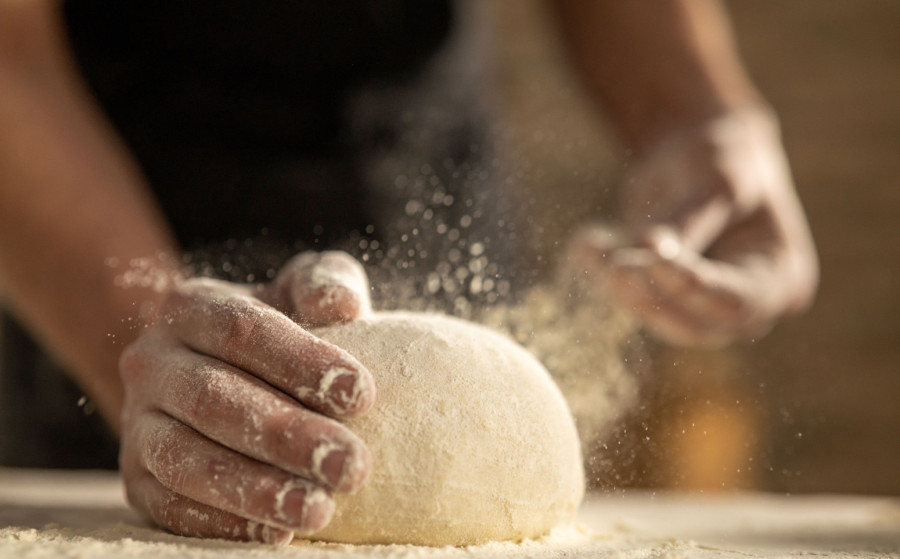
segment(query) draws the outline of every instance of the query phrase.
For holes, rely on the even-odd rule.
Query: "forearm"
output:
[[[176,273],[171,261],[159,261],[159,254],[174,254],[175,246],[142,181],[138,170],[92,103],[68,60],[52,4],[15,13],[5,6],[7,23],[18,17],[22,26],[31,27],[26,50],[11,40],[0,43],[0,293],[6,305],[73,374],[110,423],[117,428],[122,395],[116,366],[120,349],[138,333],[140,313],[150,311],[163,294],[151,286],[125,289],[115,281],[123,266],[136,259],[152,259],[164,274]]]
[[[588,88],[609,116],[627,146],[639,152],[668,129],[702,121],[737,108],[764,104],[741,65],[732,40],[730,26],[723,8],[717,0],[556,0],[552,4],[560,22],[563,37]]]

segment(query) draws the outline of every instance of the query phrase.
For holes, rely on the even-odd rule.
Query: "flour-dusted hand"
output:
[[[335,508],[331,492],[353,492],[365,482],[371,463],[366,445],[337,421],[364,413],[374,403],[375,387],[370,373],[348,353],[313,336],[300,325],[347,321],[370,312],[366,277],[358,263],[343,253],[306,253],[289,262],[271,285],[245,286],[209,279],[190,279],[177,284],[164,300],[155,325],[126,349],[119,363],[125,391],[120,462],[130,503],[160,525],[182,535],[284,543],[291,540],[292,532],[311,533],[327,525]]]
[[[621,186],[621,235],[613,240],[599,231],[587,230],[573,240],[570,264],[580,268],[599,267],[622,303],[642,319],[648,330],[667,341],[687,345],[717,344],[762,333],[780,316],[803,309],[811,301],[817,284],[818,266],[810,232],[792,183],[776,119],[741,62],[725,7],[721,1],[660,0],[653,2],[589,2],[561,0],[553,3],[563,38],[591,98],[607,116],[621,143],[635,154],[630,174]]]
[[[576,260],[596,265],[609,281],[613,294],[642,320],[648,330],[664,341],[685,345],[714,345],[762,334],[780,317],[806,308],[814,295],[818,276],[817,259],[808,226],[794,188],[781,144],[776,119],[762,109],[735,111],[693,126],[670,132],[646,152],[622,186],[620,214],[622,230],[616,235],[590,227],[576,237],[572,247]]]
[[[309,326],[320,326],[349,321],[371,311],[367,276],[359,263],[346,253],[334,251],[302,253],[288,262],[272,285],[263,286],[262,297],[290,316]]]

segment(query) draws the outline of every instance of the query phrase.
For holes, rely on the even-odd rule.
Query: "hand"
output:
[[[362,485],[371,466],[366,445],[337,421],[364,413],[374,403],[375,385],[370,373],[348,353],[311,335],[298,324],[315,325],[351,320],[370,311],[367,280],[361,266],[345,253],[303,253],[288,263],[271,285],[245,286],[209,279],[189,279],[172,288],[162,306],[155,325],[124,351],[119,364],[125,391],[120,466],[130,503],[156,523],[178,534],[282,544],[289,542],[293,533],[312,533],[328,524],[334,509],[332,492],[352,492]]]
[[[599,269],[615,297],[642,320],[647,330],[665,342],[683,345],[716,345],[764,334],[780,316],[801,311],[811,303],[818,281],[818,264],[809,229],[794,188],[774,117],[758,108],[727,114],[696,126],[670,133],[645,154],[623,187],[620,210],[621,230],[615,233],[597,227],[585,229],[574,237],[570,261]]]

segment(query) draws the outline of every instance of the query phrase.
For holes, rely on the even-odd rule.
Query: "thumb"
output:
[[[702,254],[718,239],[731,223],[734,217],[734,204],[724,192],[718,192],[713,188],[699,190],[694,195],[648,217],[644,222],[639,224],[632,222],[630,228],[636,245],[653,249],[666,259],[677,257],[677,250],[681,248]]]
[[[337,251],[301,253],[287,262],[273,282],[266,289],[273,305],[305,325],[318,326],[349,321],[371,312],[368,281],[365,271],[359,262],[346,253]]]

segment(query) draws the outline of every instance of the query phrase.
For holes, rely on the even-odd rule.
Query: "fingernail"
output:
[[[353,492],[361,486],[366,474],[366,454],[364,449],[360,451],[350,446],[330,441],[324,441],[314,450],[312,458],[312,472],[319,479],[327,483],[337,491],[346,492]]]
[[[328,296],[324,296],[321,304],[326,304],[327,299],[336,299],[339,291],[345,291],[361,297],[368,294],[367,278],[359,265],[346,254],[326,252],[322,254],[322,259],[309,270],[308,288],[312,291],[319,291]]]
[[[351,452],[342,446],[331,442],[326,442],[321,444],[314,450],[312,458],[312,471],[315,476],[337,490],[342,490],[347,482],[346,475],[352,467],[351,462],[355,460]]]
[[[344,474],[348,460],[352,460],[351,454],[341,447],[329,449],[326,447],[319,446],[314,454],[314,472],[329,483],[336,489],[341,489],[344,484]]]
[[[325,490],[303,480],[295,480],[286,483],[284,487],[276,496],[275,512],[278,517],[299,533],[310,533],[320,530],[330,521],[334,511],[334,502]]]
[[[309,295],[304,308],[310,319],[315,323],[325,325],[350,321],[365,314],[370,305],[365,299],[367,295],[342,285],[329,285],[317,290]]]
[[[370,383],[359,373],[350,369],[338,366],[328,370],[321,378],[319,394],[323,399],[334,411],[344,414],[354,415],[367,409],[371,399]]]
[[[259,541],[265,544],[279,546],[287,546],[293,539],[293,532],[277,528],[271,527],[267,525],[262,525],[259,534]]]

